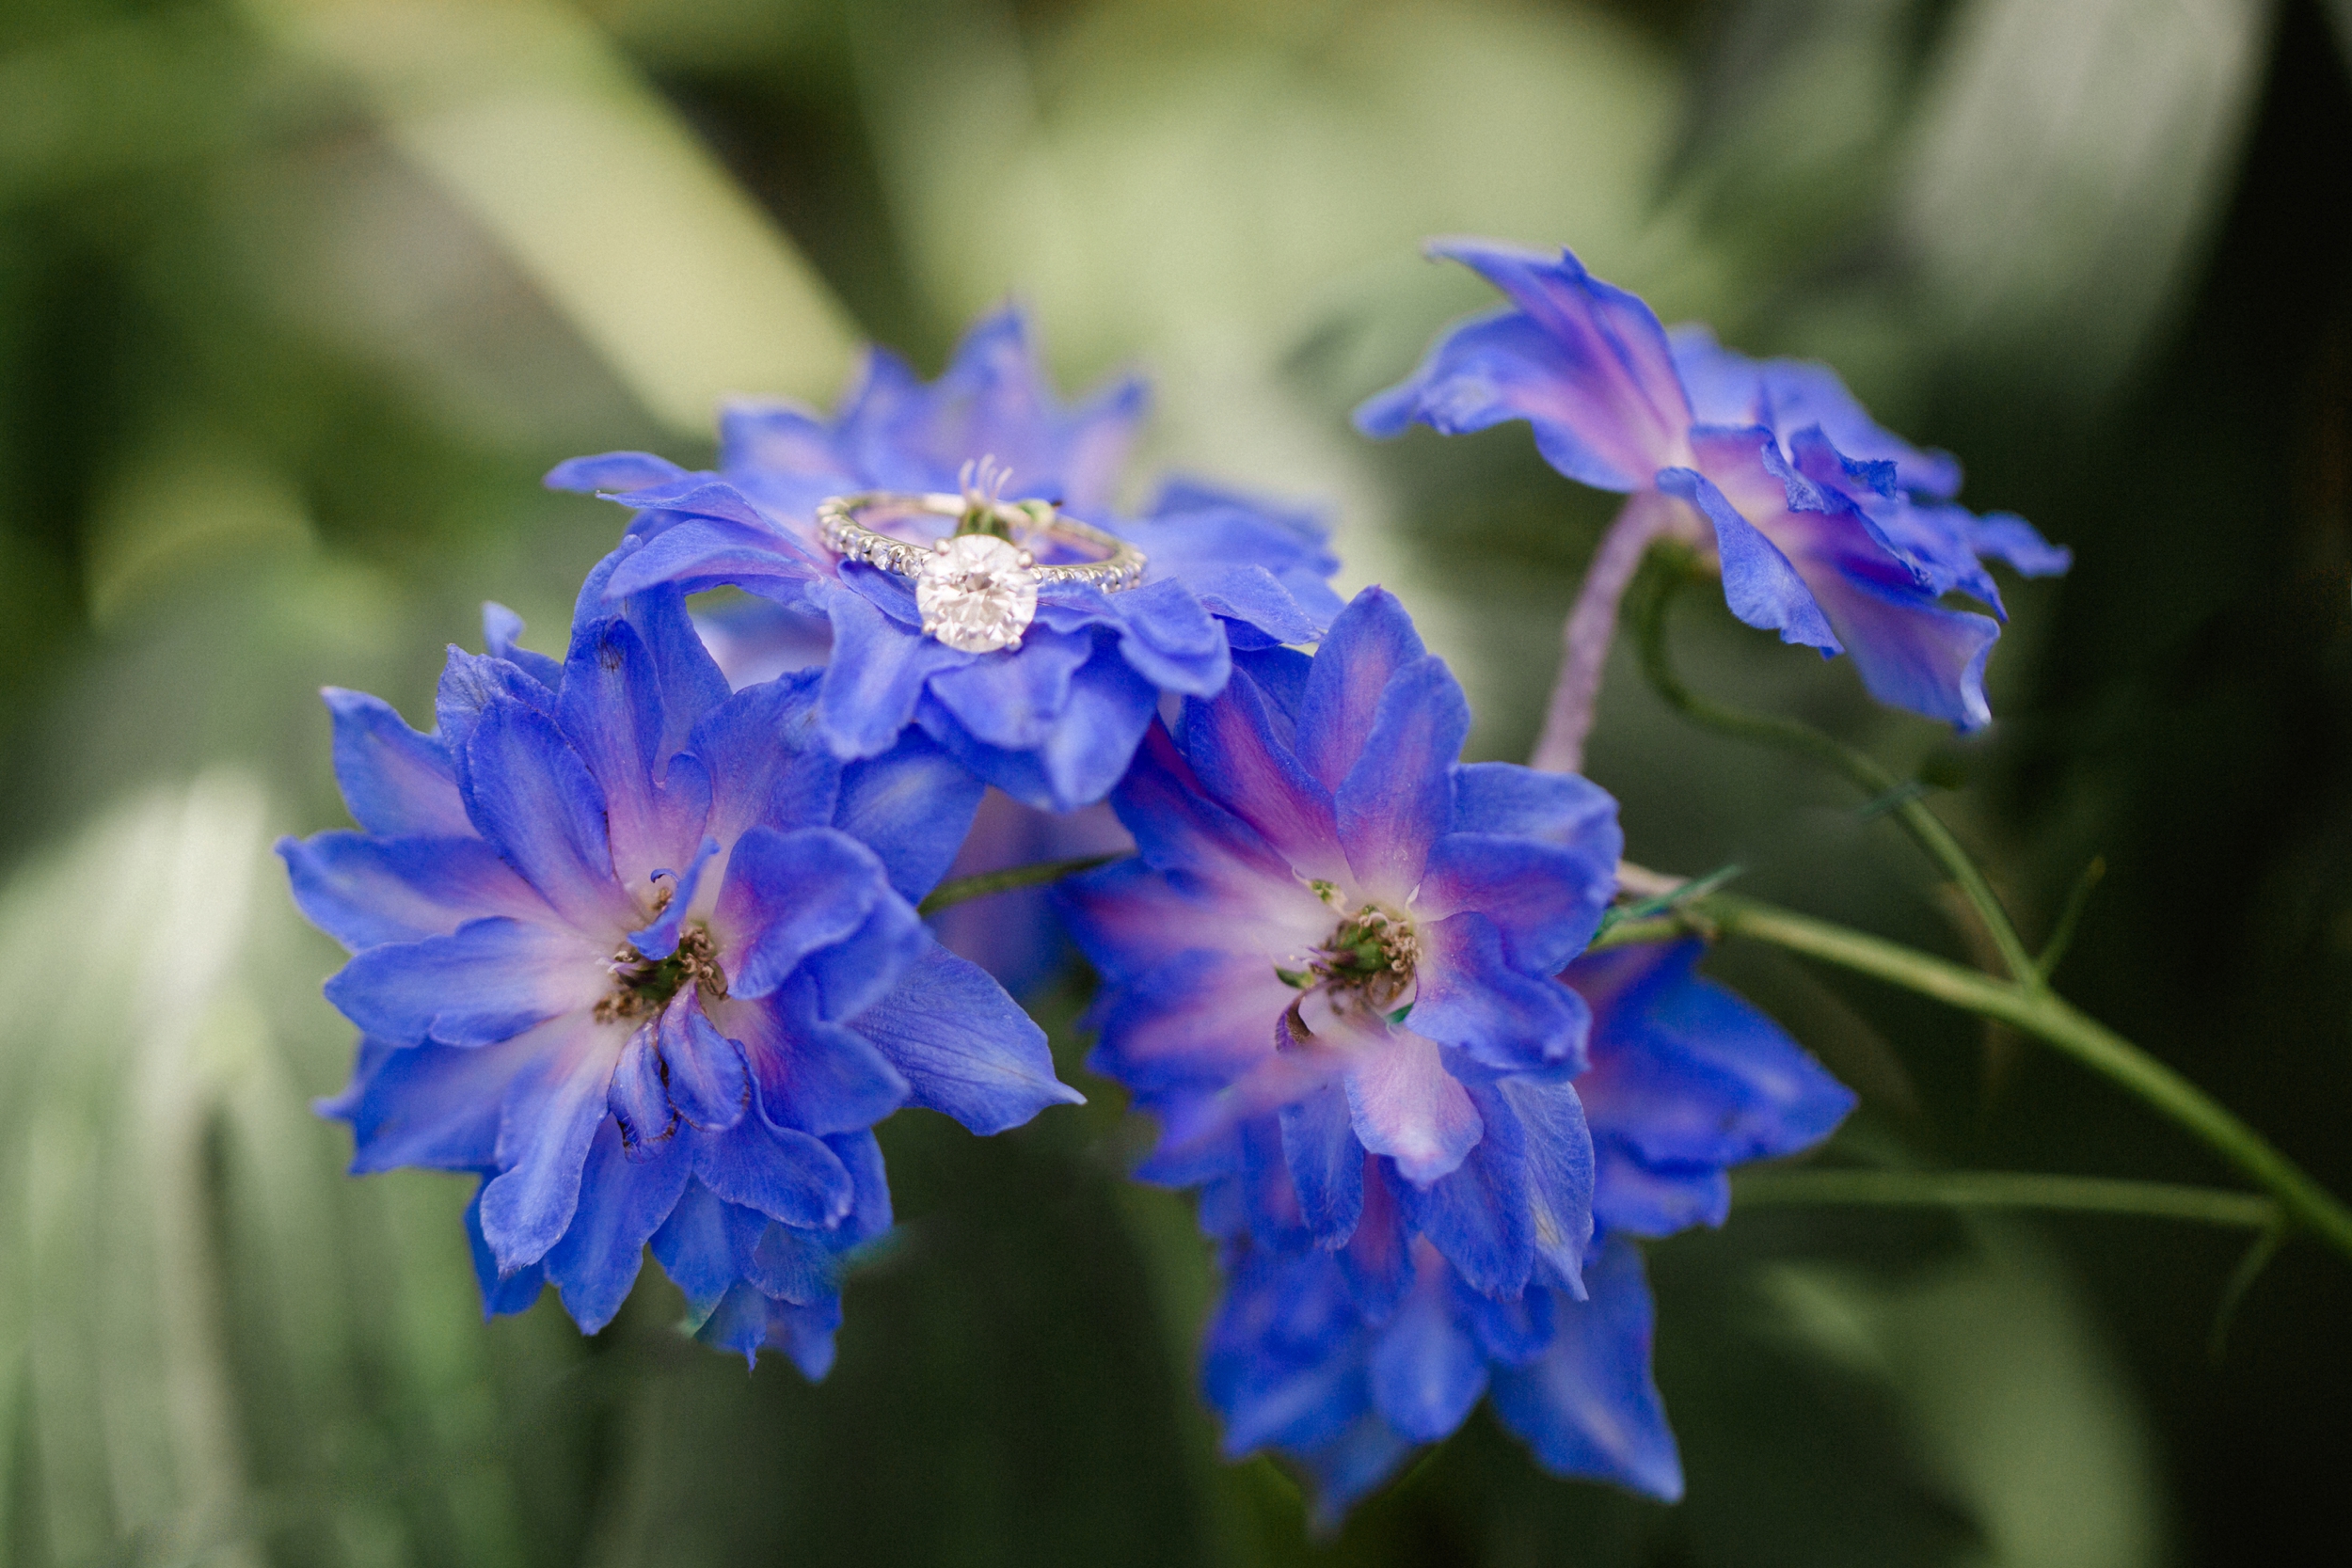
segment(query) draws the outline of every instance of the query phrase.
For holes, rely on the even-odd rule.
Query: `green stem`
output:
[[[2022,1209],[2131,1214],[2261,1230],[2275,1230],[2280,1223],[2280,1204],[2270,1198],[2250,1194],[2169,1183],[2006,1172],[1922,1172],[1806,1169],[1752,1171],[1733,1177],[1734,1206],[1793,1205],[1916,1206]]]
[[[1868,756],[1807,725],[1778,718],[1747,714],[1716,704],[1693,692],[1673,669],[1666,635],[1666,613],[1678,588],[1694,579],[1694,559],[1687,546],[1670,542],[1653,546],[1651,567],[1634,594],[1634,618],[1641,666],[1649,683],[1669,705],[1694,722],[1729,736],[1807,756],[1839,772],[1900,822],[1924,851],[1950,877],[1978,914],[2011,977],[2028,992],[2044,990],[2043,973],[2026,950],[2006,911],[1975,863],[1923,801],[1906,790],[1904,782]]]
[[[2249,1126],[2176,1072],[2044,989],[2019,986],[1862,932],[1731,895],[1716,895],[1694,900],[1672,915],[1620,923],[1595,941],[1596,948],[1678,939],[1696,929],[1763,942],[1849,969],[2011,1026],[2052,1046],[2112,1081],[2197,1136],[2243,1174],[2275,1196],[2289,1221],[2352,1259],[2352,1212]]]
[[[1008,891],[1048,883],[1129,857],[1122,852],[1043,862],[942,881],[917,906],[918,913],[926,917],[957,904]]]

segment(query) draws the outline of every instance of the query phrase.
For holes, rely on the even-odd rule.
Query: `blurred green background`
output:
[[[317,995],[338,955],[291,912],[268,839],[339,824],[318,685],[365,687],[424,717],[443,642],[476,642],[481,598],[514,604],[552,647],[580,575],[616,537],[616,513],[535,483],[558,458],[625,446],[707,459],[712,402],[730,390],[832,397],[864,337],[936,369],[964,321],[1010,291],[1032,302],[1067,387],[1140,363],[1159,394],[1148,459],[1330,505],[1349,586],[1397,588],[1473,691],[1479,755],[1525,754],[1576,577],[1609,510],[1540,465],[1521,429],[1371,447],[1344,418],[1482,291],[1415,249],[1442,230],[1573,245],[1597,270],[1748,350],[1830,359],[1891,427],[1966,456],[1972,504],[2022,511],[2079,559],[2068,579],[2018,587],[1992,673],[1996,728],[1967,745],[1867,705],[1851,676],[1689,604],[1676,628],[1698,685],[1805,717],[1960,787],[1938,799],[2037,937],[2093,855],[2107,864],[2060,987],[2246,1114],[2341,1193],[2352,1163],[2352,5],[2245,0],[7,0],[0,34],[0,916],[17,1001],[0,1018],[0,1560],[11,1564],[1104,1563],[2148,1564],[2352,1560],[2346,1272],[2291,1247],[2208,1353],[2216,1308],[2244,1237],[2129,1218],[2008,1221],[1765,1209],[1653,1249],[1660,1374],[1691,1474],[1678,1509],[1544,1478],[1484,1416],[1321,1544],[1279,1467],[1218,1463],[1191,1354],[1213,1276],[1183,1200],[1121,1180],[1136,1143],[1115,1091],[1062,1058],[1093,1102],[988,1142],[918,1111],[884,1127],[903,1243],[850,1284],[838,1370],[818,1388],[679,1339],[675,1293],[649,1276],[612,1329],[583,1339],[553,1305],[483,1325],[449,1177],[342,1178],[347,1135],[305,1108],[342,1081],[351,1033]],[[1728,949],[1714,959],[1864,1094],[1849,1144],[1882,1161],[2213,1180],[2224,1173],[2136,1105],[2020,1040],[1795,960]],[[1925,867],[1833,783],[1675,724],[1623,664],[1612,676],[1590,766],[1622,798],[1634,858],[1690,873],[1741,860],[1755,893],[1961,955]]]

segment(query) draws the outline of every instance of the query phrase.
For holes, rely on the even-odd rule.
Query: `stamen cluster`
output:
[[[614,955],[610,967],[619,986],[595,1005],[594,1016],[599,1023],[653,1016],[679,992],[690,986],[698,987],[707,1000],[724,1000],[727,995],[726,978],[716,956],[715,945],[707,929],[698,924],[681,931],[675,953],[662,959],[648,959],[632,944],[625,944]]]

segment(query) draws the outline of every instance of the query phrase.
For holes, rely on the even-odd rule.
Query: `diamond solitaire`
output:
[[[923,631],[946,646],[968,653],[1019,650],[1042,590],[1065,584],[1112,594],[1140,583],[1147,563],[1143,552],[1122,538],[1060,514],[1055,503],[1041,500],[1001,501],[993,497],[1003,470],[982,468],[981,477],[992,488],[982,493],[968,481],[963,495],[869,492],[827,499],[816,510],[818,539],[834,555],[914,580]],[[957,518],[956,531],[929,546],[867,527],[861,515],[882,521],[930,515]],[[1040,565],[1019,540],[1041,539],[1099,553],[1099,559]]]
[[[1017,648],[1037,610],[1039,580],[1029,553],[994,535],[964,532],[941,541],[924,561],[915,581],[915,595],[924,631],[949,647],[973,654]]]

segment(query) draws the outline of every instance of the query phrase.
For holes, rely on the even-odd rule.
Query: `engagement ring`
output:
[[[986,459],[964,469],[962,494],[866,491],[827,499],[815,511],[818,538],[835,555],[913,579],[923,631],[949,647],[967,652],[1017,651],[1035,613],[1040,588],[1059,583],[1082,583],[1110,594],[1139,583],[1147,562],[1143,551],[1110,533],[1062,515],[1054,501],[997,499],[1007,472]],[[865,522],[918,515],[957,518],[956,531],[928,546],[878,531]],[[1046,539],[1101,553],[1097,560],[1039,565],[1027,543]]]

